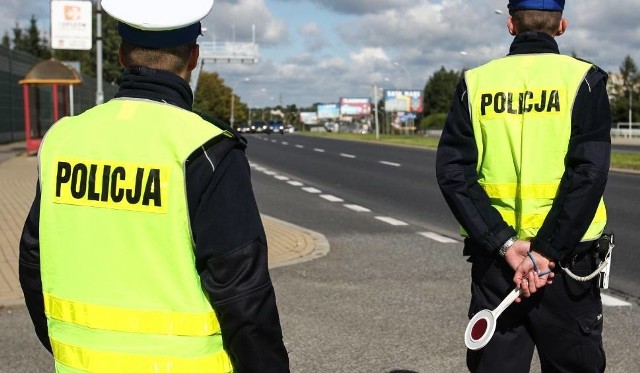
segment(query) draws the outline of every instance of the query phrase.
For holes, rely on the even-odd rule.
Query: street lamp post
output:
[[[235,112],[235,89],[236,85],[235,84],[232,88],[231,97],[231,107],[230,120],[230,124],[231,128],[234,128]],[[247,77],[242,80],[243,82],[247,82],[251,79]]]
[[[628,135],[630,139],[632,136],[632,108],[633,100],[632,102],[633,85],[629,85],[629,110],[628,114],[629,118],[629,122]]]
[[[103,81],[103,52],[102,29],[102,12],[101,3],[102,2],[98,1],[96,7],[96,105],[102,104],[104,102]]]

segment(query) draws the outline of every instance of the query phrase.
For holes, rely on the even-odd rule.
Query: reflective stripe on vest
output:
[[[44,297],[45,313],[54,319],[85,327],[126,332],[190,336],[208,336],[220,332],[220,326],[213,311],[194,313],[148,310],[139,310],[127,309],[60,299],[45,293]]]
[[[197,358],[186,358],[140,355],[132,354],[124,352],[102,351],[84,348],[67,344],[51,339],[52,348],[58,362],[68,367],[80,370],[99,373],[128,372],[181,373],[203,372],[224,373],[232,371],[232,365],[226,353],[221,351],[213,355]]]
[[[469,107],[478,154],[478,182],[490,197],[492,205],[516,231],[519,238],[529,239],[536,235],[552,206],[565,168],[564,163],[570,139],[572,110],[576,94],[591,65],[571,57],[554,54],[535,54],[531,55],[516,55],[498,59],[465,73],[469,99]],[[593,219],[582,240],[591,240],[600,236],[606,223],[606,210],[602,200]]]
[[[194,243],[191,234],[185,186],[185,160],[198,148],[224,132],[193,113],[167,104],[135,99],[114,99],[74,117],[66,117],[51,127],[43,140],[39,154],[41,193],[40,220],[41,272],[50,339],[55,342],[54,354],[57,371],[155,371],[157,366],[175,367],[171,372],[211,371],[210,363],[220,360],[227,361],[217,319],[201,283],[195,265]],[[231,372],[230,365],[222,361],[218,372]]]

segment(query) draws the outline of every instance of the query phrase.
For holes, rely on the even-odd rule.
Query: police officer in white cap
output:
[[[50,129],[39,151],[39,182],[35,199],[25,223],[20,245],[20,280],[37,335],[45,347],[53,353],[57,372],[289,372],[288,356],[283,341],[275,295],[268,270],[266,238],[252,190],[244,139],[222,124],[213,125],[191,111],[193,95],[187,81],[198,60],[197,38],[201,33],[200,20],[210,12],[214,0],[161,1],[149,0],[102,0],[104,10],[119,21],[118,29],[122,39],[118,57],[125,68],[116,98],[74,117],[63,118]]]
[[[511,305],[498,319],[496,333],[484,349],[467,352],[467,365],[471,372],[528,372],[536,347],[543,372],[602,372],[606,368],[602,341],[602,306],[597,279],[581,282],[569,277],[561,267],[583,275],[593,272],[596,267],[594,249],[605,228],[607,217],[602,198],[607,179],[610,156],[610,108],[606,90],[607,74],[591,63],[560,54],[555,38],[565,32],[567,23],[563,16],[565,0],[509,0],[508,30],[514,38],[508,55],[466,72],[458,87],[439,143],[436,160],[437,178],[444,197],[463,229],[465,240],[464,253],[471,263],[472,294],[469,311],[470,318],[482,309],[494,309],[516,285],[522,291],[519,303]],[[548,269],[554,270],[550,275],[539,276]]]

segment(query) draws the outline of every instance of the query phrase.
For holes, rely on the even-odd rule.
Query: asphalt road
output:
[[[640,146],[634,145],[614,144],[612,146],[612,151],[616,152],[631,153],[636,153],[640,152]]]
[[[436,184],[435,169],[435,152],[430,150],[293,135],[249,136],[250,144],[249,155],[311,183],[327,188],[353,201],[366,200],[371,209],[384,209],[388,214],[401,216],[404,221],[415,225],[424,230],[431,231],[458,239],[458,225],[445,203]],[[605,195],[609,218],[609,229],[614,231],[617,244],[613,254],[613,263],[610,285],[611,290],[626,299],[640,299],[640,261],[636,260],[635,242],[640,242],[638,226],[640,199],[640,174],[631,174],[611,172]]]
[[[428,151],[296,136],[251,136],[249,156],[253,169],[254,188],[261,212],[312,229],[325,235],[330,243],[330,253],[325,257],[293,266],[274,269],[272,274],[278,297],[285,337],[294,372],[465,372],[463,336],[469,297],[469,266],[461,255],[462,243],[448,239],[457,237],[456,224],[437,191],[432,167],[434,154]],[[637,304],[634,300],[631,306],[605,308],[605,346],[608,356],[608,372],[625,372],[640,371],[634,334],[640,322]],[[532,372],[540,371],[535,360]]]

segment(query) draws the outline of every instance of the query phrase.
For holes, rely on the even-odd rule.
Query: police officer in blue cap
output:
[[[21,237],[20,252],[20,279],[28,308],[41,342],[53,354],[57,372],[289,372],[289,364],[268,268],[266,238],[251,186],[245,140],[222,123],[212,124],[191,111],[193,95],[188,82],[198,60],[199,50],[196,41],[201,32],[200,20],[210,13],[214,0],[159,1],[155,0],[102,0],[103,9],[119,21],[118,30],[122,38],[118,59],[124,67],[121,84],[115,98],[80,115],[62,119],[51,128],[39,151],[39,186]]]
[[[436,160],[437,179],[446,201],[462,227],[465,238],[464,253],[471,263],[472,294],[469,311],[470,318],[482,309],[494,309],[515,286],[521,290],[521,297],[499,317],[495,335],[481,350],[467,350],[467,365],[471,372],[528,372],[536,348],[543,372],[603,372],[606,368],[602,340],[602,305],[597,277],[592,280],[578,279],[597,270],[595,252],[603,235],[607,219],[603,196],[609,170],[611,114],[606,90],[607,74],[591,63],[560,54],[555,38],[565,32],[567,23],[563,16],[565,0],[510,0],[507,27],[514,38],[508,55],[466,72],[458,87],[439,143]],[[579,275],[572,278],[567,270]]]

